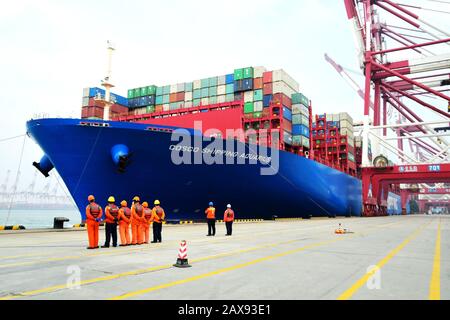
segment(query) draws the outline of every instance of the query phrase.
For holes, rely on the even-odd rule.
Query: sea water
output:
[[[70,219],[70,221],[63,224],[65,228],[71,227],[75,224],[81,223],[81,217],[79,212],[77,209],[59,210],[16,210],[12,209],[9,214],[9,219],[8,216],[8,210],[0,210],[0,225],[23,225],[27,229],[53,228],[53,223],[54,217],[64,217]]]

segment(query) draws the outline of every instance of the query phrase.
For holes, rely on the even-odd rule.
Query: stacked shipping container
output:
[[[130,108],[129,115],[145,115],[151,118],[159,118],[161,113],[191,109],[191,112],[197,112],[205,106],[241,101],[243,106],[244,121],[243,125],[244,129],[265,129],[278,130],[283,144],[299,148],[310,149],[310,115],[311,111],[309,100],[303,95],[299,93],[299,84],[283,70],[268,71],[263,67],[248,67],[234,70],[231,74],[201,79],[190,82],[158,87],[153,85],[139,88],[128,89],[128,96]],[[200,110],[204,113],[208,110]]]
[[[330,164],[335,167],[344,171],[350,174],[356,175],[355,142],[353,124],[353,120],[348,113],[341,113],[337,114],[332,114],[316,115],[315,121],[312,125],[312,135],[315,158]]]
[[[100,88],[95,87],[93,88],[87,88],[83,89],[82,108],[82,112],[81,119],[103,119],[104,113],[104,104],[100,100],[104,99],[105,91]],[[115,94],[111,94],[111,100],[113,103],[110,109],[110,118],[114,118],[121,114],[125,114],[128,113],[128,99]]]

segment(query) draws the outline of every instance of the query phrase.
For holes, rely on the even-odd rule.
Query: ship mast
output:
[[[103,102],[104,106],[104,110],[103,119],[108,121],[110,118],[110,106],[116,102],[111,100],[111,89],[115,86],[111,83],[112,67],[112,57],[114,50],[115,52],[115,47],[112,42],[108,40],[107,42],[107,46],[108,62],[106,75],[102,81],[101,80],[101,84],[105,89],[105,95],[103,99],[100,97],[95,99],[100,102]]]

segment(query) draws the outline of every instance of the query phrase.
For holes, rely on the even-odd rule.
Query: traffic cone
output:
[[[346,230],[342,228],[341,223],[339,223],[339,228],[335,230],[335,233],[338,234],[344,234]]]
[[[187,268],[192,266],[190,264],[189,266],[187,255],[187,244],[185,240],[183,240],[180,244],[180,248],[179,250],[177,262],[173,266],[180,268]]]

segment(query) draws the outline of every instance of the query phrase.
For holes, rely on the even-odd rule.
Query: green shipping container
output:
[[[202,88],[201,91],[201,98],[205,98],[209,97],[209,88]]]
[[[297,125],[302,124],[302,121],[301,114],[296,114],[292,115],[292,123],[293,125]]]
[[[201,99],[201,93],[202,93],[201,89],[195,89],[193,92],[193,99]]]
[[[235,69],[234,72],[234,81],[240,80],[244,79],[244,69]]]
[[[208,88],[209,86],[209,78],[205,78],[207,79],[202,79],[201,82],[201,86],[202,90],[204,88]]]
[[[193,83],[191,82],[187,82],[189,83],[185,83],[185,90],[186,92],[190,92],[193,91]]]
[[[135,97],[134,94],[134,89],[129,89],[128,92],[128,99],[133,99]]]
[[[141,97],[141,92],[140,88],[135,88],[134,91],[134,96],[135,98],[140,97]]]
[[[163,98],[163,104],[169,104],[170,102],[170,95],[164,95]]]
[[[209,104],[216,104],[217,102],[217,96],[211,96],[213,97],[209,97]]]
[[[226,94],[233,94],[234,96],[234,84],[227,84],[226,87]]]
[[[263,90],[255,90],[254,93],[254,101],[263,101]]]
[[[217,96],[217,88],[215,85],[214,87],[210,87],[209,90],[209,95],[210,97]]]
[[[243,69],[243,77],[244,79],[253,78],[254,72],[254,71],[253,67],[250,67]]]
[[[193,106],[196,107],[200,105],[201,101],[201,99],[194,99],[193,102]]]
[[[304,95],[300,93],[296,93],[292,95],[292,104],[301,104],[307,107],[309,107],[309,99],[304,96]]]
[[[156,95],[158,96],[162,96],[163,94],[163,87],[157,87],[156,90]]]
[[[248,102],[244,104],[244,113],[246,114],[255,112],[254,111],[254,106],[253,102]]]
[[[217,77],[213,77],[209,78],[209,87],[217,87],[218,79]]]
[[[233,102],[234,100],[234,93],[230,94],[227,94],[226,97],[226,102]]]
[[[147,95],[156,95],[156,86],[152,85],[150,86],[148,86],[147,89]]]
[[[166,86],[164,86],[163,89],[163,95],[169,95],[170,93],[170,85]]]
[[[140,94],[143,98],[144,97],[148,95],[148,92],[147,87],[144,87],[140,88]]]
[[[292,138],[292,145],[297,146],[302,146],[302,136],[296,135],[295,134]]]
[[[155,106],[147,106],[147,111],[145,112],[150,113],[154,113],[155,111]]]

